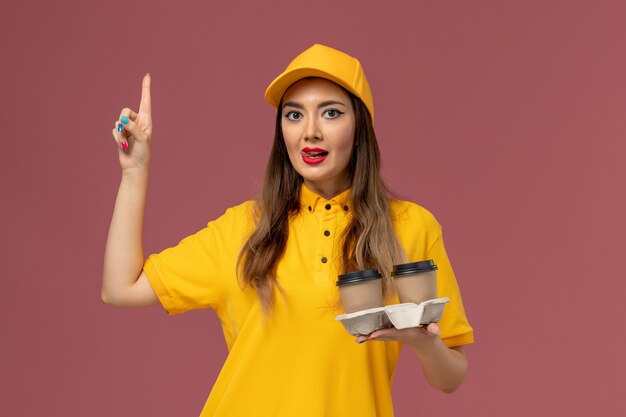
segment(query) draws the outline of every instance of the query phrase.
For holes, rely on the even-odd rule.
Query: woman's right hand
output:
[[[144,259],[143,253],[142,228],[146,199],[152,130],[151,101],[150,87],[151,79],[148,73],[143,78],[140,107],[137,113],[127,107],[123,109],[113,131],[113,135],[118,145],[119,160],[122,170],[122,176],[114,208],[105,250],[101,296],[105,303],[116,306],[135,307],[159,304],[159,300],[153,290],[143,269]],[[118,130],[118,125],[123,128]]]
[[[141,100],[139,110],[137,113],[129,108],[122,109],[119,120],[115,121],[115,127],[112,132],[115,140],[118,146],[118,154],[122,173],[130,172],[136,169],[143,170],[148,170],[150,159],[150,145],[152,134],[151,95],[150,90],[151,78],[149,73],[143,76]]]

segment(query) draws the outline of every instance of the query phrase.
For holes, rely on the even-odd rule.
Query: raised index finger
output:
[[[149,73],[146,73],[143,78],[142,87],[142,92],[140,105],[139,110],[139,114],[144,113],[151,114],[151,94],[150,90],[151,78]]]

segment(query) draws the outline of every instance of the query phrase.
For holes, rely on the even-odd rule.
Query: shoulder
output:
[[[423,206],[410,201],[394,200],[390,200],[390,206],[393,228],[400,243],[403,247],[410,261],[416,261],[426,259],[434,243],[438,241],[442,234],[442,228],[440,224],[433,214]]]
[[[253,200],[249,200],[238,205],[227,208],[221,216],[214,220],[210,221],[207,225],[208,227],[227,228],[232,230],[234,228],[250,228],[254,223],[256,202]]]
[[[256,202],[253,200],[248,200],[238,205],[227,208],[223,216],[238,217],[242,218],[243,217],[254,216],[255,206],[256,208]]]
[[[423,231],[426,231],[434,233],[440,233],[442,228],[435,216],[428,210],[424,207],[416,203],[409,201],[391,199],[390,202],[390,210],[394,226],[404,228],[408,227]]]

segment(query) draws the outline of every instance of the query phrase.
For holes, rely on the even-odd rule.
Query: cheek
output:
[[[292,167],[297,168],[298,166],[298,161],[300,157],[300,152],[298,142],[297,140],[293,140],[293,134],[289,135],[288,129],[283,129],[283,138],[288,158],[291,163]]]
[[[339,148],[341,150],[345,157],[349,158],[352,152],[353,147],[354,143],[354,130],[350,130],[342,132],[340,140]]]
[[[288,130],[290,129],[284,129],[283,127],[282,131],[284,142],[288,152],[291,155],[295,148],[296,150],[297,148],[297,141],[293,139],[294,137],[293,133]]]

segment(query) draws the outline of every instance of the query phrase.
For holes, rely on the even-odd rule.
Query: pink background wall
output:
[[[154,150],[144,236],[146,255],[174,244],[234,204],[251,197],[259,182],[273,134],[273,110],[262,100],[265,87],[295,55],[316,41],[342,49],[362,59],[376,99],[377,132],[383,152],[385,177],[397,193],[430,209],[443,225],[447,247],[477,340],[467,351],[471,368],[466,382],[455,395],[443,395],[428,387],[411,352],[404,351],[393,386],[397,415],[544,416],[612,416],[623,415],[625,251],[626,3],[622,1],[390,1],[386,2],[340,1],[263,1],[95,2],[63,1],[3,2],[0,8],[1,147],[0,152],[2,286],[0,352],[0,414],[8,416],[197,416],[227,355],[218,320],[210,310],[167,317],[160,307],[131,311],[104,306],[99,297],[103,251],[120,175],[111,129],[122,107],[138,108],[141,77],[146,72],[153,74]]]

